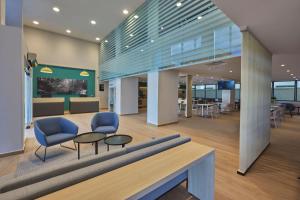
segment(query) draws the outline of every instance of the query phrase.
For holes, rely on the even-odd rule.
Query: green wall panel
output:
[[[93,70],[80,69],[67,67],[54,66],[50,65],[41,64],[39,65],[33,69],[33,98],[40,97],[38,94],[37,79],[40,78],[50,78],[69,79],[86,80],[88,81],[87,86],[87,94],[90,98],[95,96],[95,71]],[[65,98],[65,102],[64,106],[65,110],[69,110],[69,101],[70,97],[77,97],[80,95],[73,95],[69,94],[71,95],[53,95],[53,97],[63,97]],[[50,74],[40,72],[41,68],[46,67],[46,66],[52,69],[54,73]],[[81,72],[86,70],[89,74],[89,76],[85,77],[84,76],[80,76],[80,72]]]

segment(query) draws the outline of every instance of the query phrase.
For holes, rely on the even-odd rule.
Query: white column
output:
[[[21,151],[23,150],[24,134],[24,63],[22,37],[22,26],[18,27],[6,26],[0,25],[0,70],[1,68],[0,78],[1,82],[0,87],[0,126],[1,133],[0,134],[0,154],[3,154]],[[18,10],[6,10],[6,12],[20,12],[16,15],[22,15],[21,10],[17,9]],[[19,3],[18,7],[22,7],[22,1],[14,1]]]
[[[235,104],[235,90],[222,90],[222,107],[226,107],[228,104],[233,105]]]
[[[117,114],[122,115],[130,114],[134,114],[138,113],[138,78],[136,77],[130,77],[126,78],[120,78],[116,79],[116,99],[115,110]]]
[[[147,102],[147,123],[152,124],[157,126],[177,122],[178,120],[177,112],[178,102],[178,72],[171,70],[165,71],[153,71],[148,73],[148,79]]]
[[[185,117],[190,118],[188,117],[192,117],[192,75],[187,75],[186,78],[186,104],[185,113]]]
[[[242,57],[241,76],[241,102],[240,125],[240,160],[238,173],[245,174],[249,168],[268,145],[270,141],[270,107],[271,95],[270,93],[271,87],[272,55],[250,32],[246,31],[242,33],[243,37]]]

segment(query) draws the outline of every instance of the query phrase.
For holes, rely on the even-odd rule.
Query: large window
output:
[[[240,84],[235,84],[235,100],[238,101],[240,100]]]
[[[300,101],[300,83],[298,80],[297,83],[297,101]]]
[[[217,89],[216,85],[206,85],[206,98],[208,98],[215,99],[216,97],[216,87]]]
[[[294,101],[295,83],[294,81],[286,81],[282,82],[274,82],[274,89],[273,87],[274,93],[274,98],[275,96],[277,100],[283,100]]]
[[[205,85],[196,85],[196,98],[205,98]]]

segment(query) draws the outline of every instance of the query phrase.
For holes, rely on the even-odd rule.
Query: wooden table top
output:
[[[50,194],[39,199],[49,200],[58,199],[100,199],[105,197],[106,200],[124,200],[146,191],[150,191],[153,186],[169,176],[181,170],[186,169],[194,162],[213,152],[215,149],[192,142],[189,142],[184,144],[149,157],[139,161],[104,174],[82,182]]]

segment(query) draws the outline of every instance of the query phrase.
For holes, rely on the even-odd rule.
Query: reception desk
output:
[[[81,113],[98,112],[99,112],[99,98],[95,97],[71,97],[70,100],[69,106],[69,110],[71,114]]]
[[[64,115],[64,98],[33,98],[33,117],[47,116],[58,115]]]

